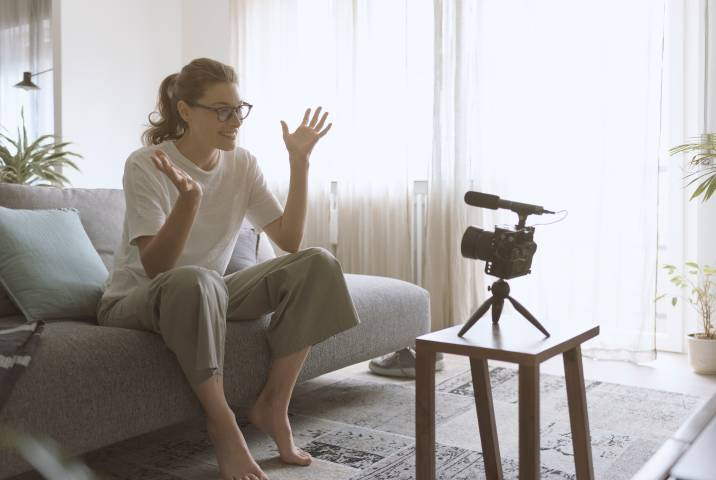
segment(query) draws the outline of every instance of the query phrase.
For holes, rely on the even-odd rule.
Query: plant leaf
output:
[[[698,186],[696,190],[694,191],[689,200],[692,200],[697,197],[702,193],[703,193],[707,186],[709,180],[706,180]]]
[[[28,143],[26,125],[25,127],[24,108],[21,112],[22,119],[23,137],[24,145],[23,149],[26,150],[27,148]]]
[[[45,134],[37,138],[31,145],[26,148],[27,151],[31,151],[40,146],[40,145],[45,139],[50,138],[56,137],[56,135],[49,134]]]
[[[706,192],[702,201],[704,202],[708,200],[713,194],[715,190],[716,192],[716,174],[712,176],[706,182],[708,185],[708,189],[707,187]]]

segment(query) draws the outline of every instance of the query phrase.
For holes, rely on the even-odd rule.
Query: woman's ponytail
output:
[[[174,140],[180,138],[188,128],[187,123],[181,117],[178,111],[177,104],[180,99],[189,103],[197,101],[211,84],[222,82],[237,83],[237,78],[233,68],[220,62],[206,58],[200,58],[194,60],[182,68],[181,72],[169,75],[162,82],[159,89],[156,111],[149,114],[148,118],[150,126],[142,135],[142,141],[145,146],[155,145],[167,140]],[[152,115],[158,113],[159,117],[156,121],[152,119]]]
[[[149,114],[148,119],[151,126],[142,134],[142,141],[145,146],[156,145],[168,139],[178,139],[184,132],[186,124],[179,114],[177,107],[177,100],[174,94],[174,89],[178,73],[174,73],[166,77],[162,82],[160,86],[156,108],[157,110]],[[152,120],[152,115],[158,113],[160,117],[157,121]]]
[[[168,139],[177,139],[183,134],[185,123],[180,116],[176,105],[177,101],[173,94],[174,87],[179,74],[175,73],[166,77],[162,82],[160,86],[156,108],[157,110],[149,114],[148,119],[151,126],[142,134],[142,141],[145,146],[156,145]],[[158,120],[152,120],[152,115],[158,113],[160,117]]]

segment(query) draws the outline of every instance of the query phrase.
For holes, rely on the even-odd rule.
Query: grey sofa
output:
[[[0,413],[0,423],[24,431],[47,434],[60,443],[71,455],[77,455],[163,427],[203,415],[203,411],[172,353],[156,333],[128,329],[98,326],[95,322],[68,320],[47,322],[30,365],[17,382],[5,407]],[[416,337],[429,331],[429,296],[427,291],[413,284],[392,278],[345,273],[346,280],[362,323],[313,347],[299,378],[299,383],[331,371],[412,345]],[[10,208],[35,209],[73,207],[78,209],[84,228],[107,268],[111,269],[114,251],[121,237],[125,204],[122,189],[99,189],[36,187],[0,183],[0,205]],[[264,332],[270,318],[266,316],[257,320],[228,323],[225,357],[225,390],[230,406],[247,406],[259,394],[268,371],[270,358]],[[31,470],[31,466],[12,450],[0,449],[0,478],[6,478]],[[262,233],[259,237],[259,262],[275,256],[269,240]],[[238,242],[226,273],[230,273],[236,258],[252,254],[246,243]]]

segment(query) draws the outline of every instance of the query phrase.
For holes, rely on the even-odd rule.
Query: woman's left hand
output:
[[[291,162],[307,162],[313,148],[320,138],[323,137],[330,129],[333,123],[329,123],[325,129],[321,130],[329,112],[324,113],[320,121],[317,124],[319,113],[322,107],[320,105],[316,110],[309,124],[308,121],[311,109],[307,109],[302,122],[293,133],[289,133],[287,124],[281,119],[281,123],[283,131],[283,138],[287,148]]]

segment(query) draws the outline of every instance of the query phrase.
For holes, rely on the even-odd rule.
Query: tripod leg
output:
[[[457,336],[461,337],[481,318],[490,307],[494,301],[494,297],[490,297],[484,302],[480,306],[477,310],[459,332]]]
[[[516,310],[520,313],[538,329],[548,337],[550,336],[549,332],[545,329],[535,317],[523,306],[517,301],[510,296],[506,297],[508,298]]]
[[[495,298],[492,305],[492,318],[493,324],[498,324],[503,309],[504,303],[504,298]]]

